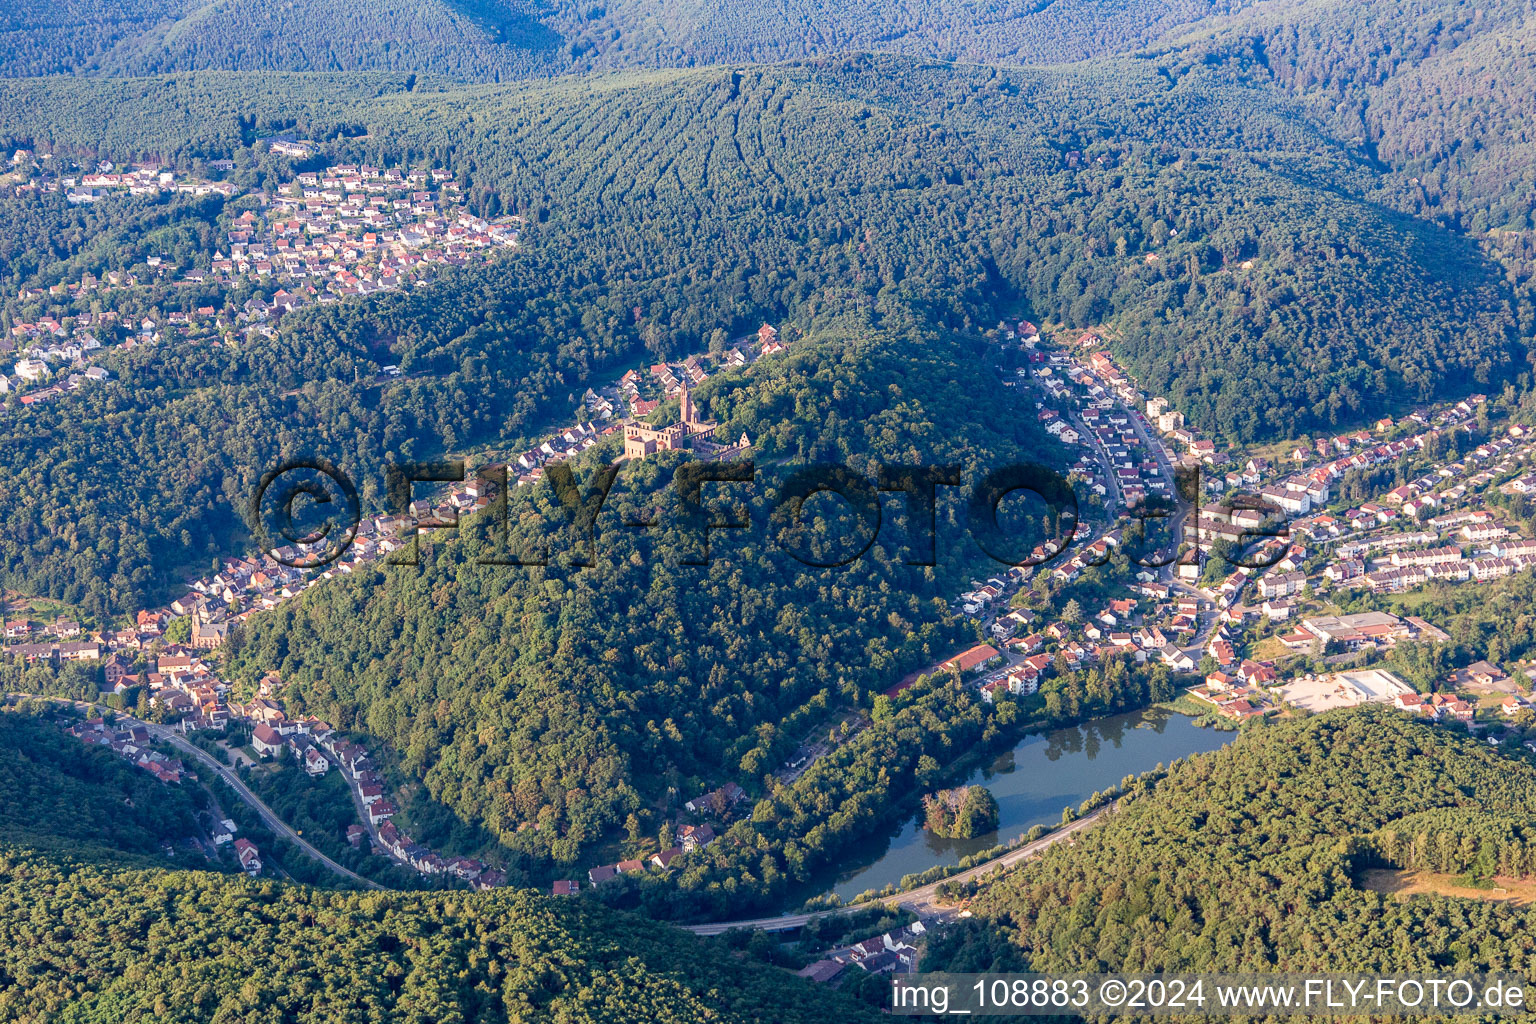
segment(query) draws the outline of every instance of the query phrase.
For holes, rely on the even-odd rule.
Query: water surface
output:
[[[991,791],[999,805],[999,830],[966,840],[938,837],[922,829],[920,814],[907,820],[885,837],[870,840],[868,859],[841,872],[831,889],[846,901],[868,889],[876,889],[937,865],[953,865],[970,855],[1011,840],[1036,824],[1058,825],[1064,806],[1076,807],[1091,794],[1118,785],[1126,775],[1135,775],[1191,754],[1215,750],[1236,738],[1237,732],[1198,727],[1185,715],[1154,709],[1098,719],[1078,726],[1025,736],[1015,747],[974,771],[964,784],[983,785]]]

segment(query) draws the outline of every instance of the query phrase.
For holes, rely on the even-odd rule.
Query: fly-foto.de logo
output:
[[[608,513],[611,498],[624,487],[623,462],[593,467],[581,478],[570,464],[548,465],[538,484],[565,542],[521,536],[510,527],[515,500],[504,464],[470,471],[463,461],[387,464],[384,468],[384,511],[373,519],[374,530],[387,534],[385,564],[419,565],[419,537],[423,531],[456,530],[467,516],[487,516],[494,550],[477,557],[478,563],[514,566],[548,565],[557,556],[568,567],[596,566],[604,531],[615,528],[673,532],[682,565],[708,565],[712,559],[711,536],[721,531],[760,531],[771,544],[804,566],[835,569],[854,563],[882,538],[901,550],[905,565],[935,566],[943,525],[953,524],[986,555],[1007,566],[1046,566],[1090,541],[1072,482],[1053,468],[1034,462],[1011,463],[967,475],[956,465],[922,466],[879,465],[871,473],[832,463],[760,467],[752,460],[683,462],[671,472],[669,502],[650,501],[651,514],[634,518]],[[317,569],[343,558],[357,541],[365,522],[357,485],[330,459],[291,459],[263,474],[249,502],[248,517],[264,550],[283,565]],[[1174,499],[1149,500],[1102,524],[1115,537],[1131,526],[1147,539],[1141,550],[1126,552],[1135,564],[1153,570],[1206,550],[1199,530],[1181,547],[1181,526],[1201,520],[1199,467],[1177,471]],[[1222,553],[1234,565],[1263,569],[1282,558],[1287,531],[1276,523],[1281,511],[1256,502],[1256,523]],[[941,506],[957,504],[962,515],[940,515]],[[417,497],[421,484],[447,494]]]

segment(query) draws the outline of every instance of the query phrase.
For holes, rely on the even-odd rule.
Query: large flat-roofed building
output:
[[[1384,670],[1371,669],[1334,673],[1333,680],[1347,692],[1352,694],[1358,703],[1392,703],[1398,696],[1416,693],[1412,687],[1392,673]]]
[[[1399,640],[1414,637],[1418,632],[1413,625],[1387,612],[1363,612],[1336,616],[1318,616],[1302,620],[1301,628],[1326,643],[1337,642],[1347,650],[1356,650],[1368,645],[1393,645]]]

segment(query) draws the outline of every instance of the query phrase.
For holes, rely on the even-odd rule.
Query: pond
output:
[[[1138,774],[1187,755],[1219,749],[1239,734],[1196,726],[1189,717],[1156,708],[1090,721],[1078,726],[1028,735],[1014,747],[972,773],[963,784],[984,786],[994,794],[999,807],[999,830],[969,839],[946,839],[923,830],[920,814],[908,819],[883,839],[870,841],[870,858],[841,872],[831,890],[847,901],[867,889],[878,889],[936,865],[953,865],[970,855],[1013,839],[1036,824],[1058,825],[1064,806],[1076,807],[1095,792],[1118,785],[1125,776]]]

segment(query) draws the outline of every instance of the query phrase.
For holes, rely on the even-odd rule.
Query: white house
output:
[[[46,363],[39,359],[23,358],[14,365],[14,375],[25,381],[36,383],[46,378],[49,374],[49,369]]]

